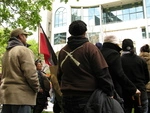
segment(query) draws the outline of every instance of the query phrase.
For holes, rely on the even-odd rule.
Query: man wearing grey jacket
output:
[[[24,32],[22,29],[18,28],[16,29],[15,29],[11,32],[7,47],[2,59],[2,73],[0,89],[0,103],[3,104],[2,113],[30,113],[31,111],[31,106],[36,104],[36,96],[38,91],[39,85],[39,83],[35,65],[34,64],[34,57],[32,51],[26,47],[26,40],[28,33]]]

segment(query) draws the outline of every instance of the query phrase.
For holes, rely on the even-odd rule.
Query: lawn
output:
[[[50,112],[46,111],[41,112],[44,113],[54,113],[50,111],[48,111]]]

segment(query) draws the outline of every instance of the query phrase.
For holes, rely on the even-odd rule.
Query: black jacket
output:
[[[109,71],[111,76],[112,77],[115,88],[115,89],[121,98],[122,96],[123,98],[122,94],[122,90],[126,90],[130,95],[134,95],[136,91],[137,88],[135,86],[128,78],[125,74],[122,67],[120,53],[121,49],[118,45],[111,43],[105,43],[107,42],[103,43],[103,46],[101,51],[109,67]]]
[[[145,61],[143,61],[145,60],[141,58],[135,54],[131,54],[127,53],[128,54],[123,54],[121,57],[122,62],[122,66],[125,73],[128,77],[141,92],[142,94],[141,93],[142,97],[141,95],[142,100],[148,99],[147,98],[146,89],[145,85],[148,83],[149,79],[149,74],[147,65]],[[125,91],[126,95],[128,95],[127,91],[126,93]]]
[[[96,89],[90,98],[85,108],[84,113],[124,113],[124,111],[118,102],[118,101],[115,100],[115,99],[108,97],[105,93],[100,90],[97,89],[97,91]]]

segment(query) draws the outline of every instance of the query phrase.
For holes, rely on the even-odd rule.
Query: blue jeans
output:
[[[63,97],[62,101],[62,105],[63,107],[64,113],[83,113],[85,107],[90,97],[91,96],[67,96]]]
[[[2,112],[0,113],[31,113],[31,106],[27,105],[3,105],[2,110]]]

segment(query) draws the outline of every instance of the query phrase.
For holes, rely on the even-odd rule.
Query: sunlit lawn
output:
[[[54,112],[48,111],[44,111],[41,113],[52,113]]]

